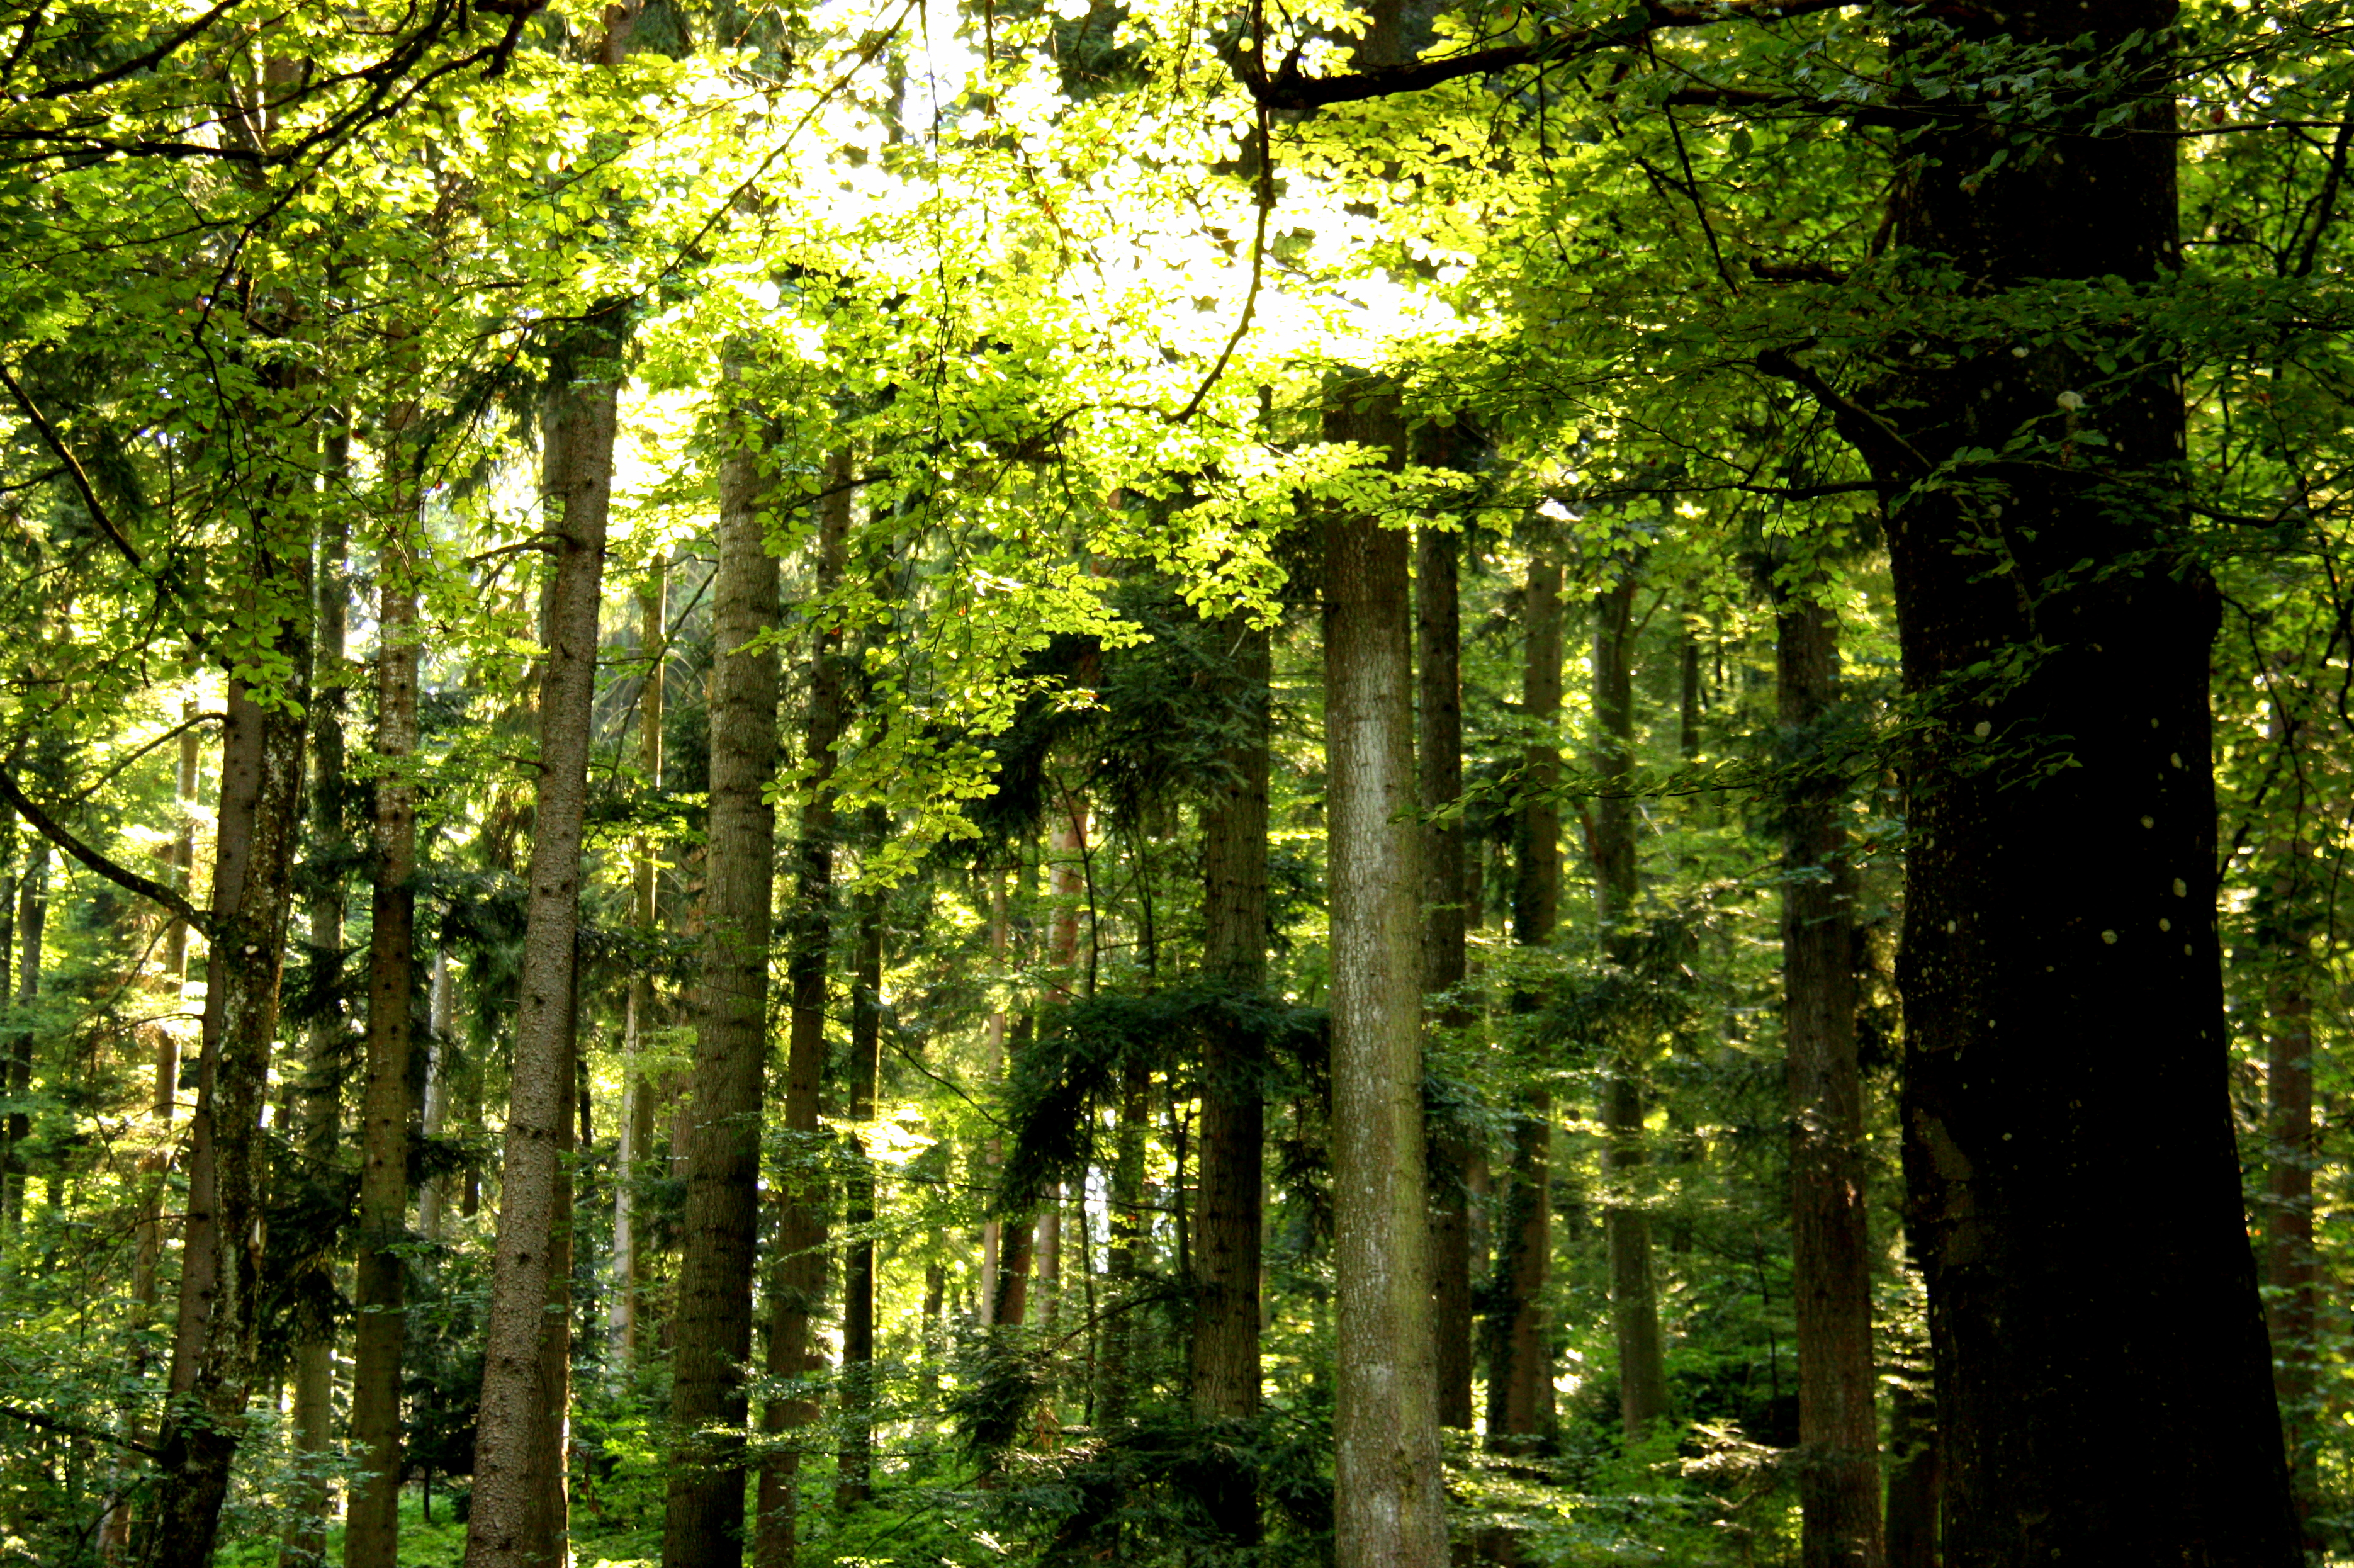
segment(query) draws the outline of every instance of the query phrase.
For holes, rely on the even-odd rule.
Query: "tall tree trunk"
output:
[[[1776,650],[1779,715],[1790,781],[1785,800],[1782,917],[1785,1031],[1791,1108],[1792,1258],[1800,1402],[1797,1478],[1805,1568],[1878,1568],[1882,1560],[1862,1096],[1854,1026],[1856,1000],[1851,948],[1853,872],[1847,859],[1841,779],[1819,765],[1838,694],[1837,622],[1829,609],[1803,587],[1778,594]]]
[[[1882,486],[1905,686],[1936,721],[1912,753],[1901,984],[1907,1015],[1903,1106],[1909,1223],[1927,1278],[1946,1481],[1946,1552],[1950,1563],[2197,1562],[2216,1568],[2296,1563],[2298,1542],[2229,1117],[2219,948],[2208,653],[2219,614],[2213,583],[2184,545],[2184,412],[2172,354],[2103,307],[2081,334],[2059,330],[2008,349],[1892,356],[1886,382],[1825,403]],[[1946,69],[1957,26],[1975,47],[2045,48],[2094,64],[2049,122],[2067,154],[1994,162],[2006,132],[1967,101],[1923,127],[1893,204],[1890,254],[1932,258],[1976,297],[2052,281],[2157,281],[2179,264],[2173,103],[2162,92],[2120,106],[2109,53],[2171,37],[2173,0],[2062,0],[2031,10],[1903,19],[1892,35],[1895,70]],[[2014,458],[1967,457],[1963,483],[1916,483],[1957,453],[2004,453],[2020,431],[2052,439]],[[1762,366],[1816,387],[1816,371],[1768,354]],[[2133,1171],[2132,1204],[2087,1202]],[[2132,81],[2171,80],[2155,57]],[[2073,387],[2093,396],[2079,410],[2058,402]]]
[[[1421,1083],[1419,880],[1415,842],[1408,536],[1369,515],[1333,512],[1324,525],[1326,694],[1336,1306],[1335,1553],[1339,1568],[1437,1568],[1447,1557],[1434,1374]],[[1405,436],[1395,391],[1363,384],[1337,389],[1323,416],[1327,440],[1363,443],[1397,466]]]
[[[1459,573],[1462,541],[1460,530],[1425,526],[1416,531],[1416,591],[1419,802],[1426,813],[1458,801],[1462,791]],[[1437,1393],[1441,1425],[1467,1429],[1473,1424],[1473,1259],[1470,1198],[1486,1160],[1474,1139],[1451,1128],[1431,1140],[1433,1303]],[[1424,829],[1424,988],[1432,993],[1450,993],[1467,976],[1466,853],[1460,820],[1435,820]],[[1460,1003],[1441,1003],[1433,1019],[1442,1030],[1460,1030],[1470,1019]],[[1424,462],[1444,461],[1452,450],[1424,450],[1417,454]]]
[[[545,1449],[553,1414],[546,1409],[550,1361],[568,1340],[566,1319],[547,1312],[570,1202],[563,1154],[570,1140],[573,1100],[572,1027],[586,781],[623,328],[622,308],[607,305],[556,355],[546,417],[545,484],[555,556],[546,620],[549,642],[540,692],[540,755],[525,940],[476,1449],[476,1470],[465,1557],[467,1568],[543,1568],[561,1561],[562,1542],[548,1535]]]
[[[843,1217],[851,1232],[844,1255],[842,1371],[843,1442],[838,1457],[837,1508],[847,1510],[871,1497],[875,1444],[875,1249],[871,1231],[875,1216],[875,1174],[864,1132],[853,1131]],[[872,886],[859,893],[846,1112],[854,1128],[874,1118],[879,1059],[883,944],[883,895]],[[888,819],[878,811],[869,814],[866,842],[879,848],[889,830]]]
[[[994,869],[990,874],[990,939],[994,984],[1002,986],[1008,982],[1009,923],[1007,874]],[[983,1328],[993,1323],[998,1285],[1002,1224],[992,1216],[983,1221],[977,1319]],[[993,1090],[1002,1076],[1009,1019],[1002,1001],[993,1002],[984,1024],[984,1079]],[[984,1181],[993,1182],[1002,1160],[1002,1139],[992,1133],[983,1145]]]
[[[820,1103],[826,1054],[827,958],[831,941],[835,814],[832,791],[835,747],[843,728],[846,681],[839,615],[824,600],[843,588],[853,504],[854,453],[845,446],[833,452],[828,479],[833,492],[820,506],[816,559],[817,629],[811,652],[806,742],[807,795],[801,816],[788,970],[790,1012],[784,1107],[788,1170],[782,1174],[766,1369],[770,1377],[799,1377],[814,1361],[813,1319],[822,1308],[825,1279],[826,1194],[815,1168],[822,1158]],[[799,1455],[788,1449],[763,1463],[758,1481],[756,1558],[759,1568],[791,1568],[796,1550]],[[810,1401],[775,1399],[763,1408],[762,1430],[772,1434],[808,1424],[816,1413]]]
[[[1260,1310],[1264,1119],[1263,1044],[1237,1022],[1225,1021],[1208,1031],[1202,1066],[1200,1154],[1195,1287],[1191,1351],[1193,1418],[1204,1428],[1257,1414],[1261,1390]],[[1267,914],[1270,633],[1237,616],[1220,629],[1234,652],[1231,679],[1235,730],[1222,759],[1224,771],[1202,806],[1205,973],[1240,991],[1257,994],[1265,986]],[[1260,1532],[1254,1476],[1223,1449],[1205,1499],[1216,1526],[1238,1547],[1255,1543]]]
[[[398,1503],[403,1466],[401,1378],[405,1315],[404,1271],[412,1097],[410,1086],[415,971],[417,793],[410,769],[417,747],[419,655],[414,537],[402,507],[379,555],[375,750],[381,771],[376,782],[368,1022],[364,1088],[351,1431],[363,1473],[352,1489],[345,1542],[345,1568],[396,1568],[398,1540]]]
[[[343,809],[349,530],[347,514],[338,496],[330,495],[320,515],[315,578],[315,673],[311,702],[312,795],[310,805],[311,838],[333,864],[346,847],[347,828]],[[323,1562],[330,1502],[325,1470],[333,1414],[333,1332],[307,1333],[295,1347],[292,1410],[295,1447],[302,1470],[280,1560],[291,1568]],[[340,1134],[343,1049],[347,1033],[344,1008],[340,1004],[313,1019],[298,1100],[302,1160],[306,1181],[324,1181],[331,1174]],[[320,879],[307,907],[311,963],[340,971],[345,937],[345,901],[343,876],[335,873]],[[347,482],[349,471],[348,422],[338,417],[327,437],[324,466],[333,487]]]
[[[1151,1071],[1140,1055],[1132,1052],[1123,1064],[1117,1126],[1115,1162],[1110,1176],[1106,1267],[1109,1316],[1107,1323],[1097,1403],[1098,1424],[1108,1430],[1125,1424],[1136,1396],[1136,1351],[1141,1333],[1133,1305],[1145,1234],[1145,1154],[1150,1118]]]
[[[451,980],[447,948],[436,948],[429,984],[428,1059],[422,1111],[422,1131],[429,1143],[443,1137],[448,1115],[452,1020]],[[447,1202],[446,1177],[437,1176],[420,1184],[418,1196],[419,1236],[429,1245],[441,1242]]]
[[[765,794],[777,768],[779,661],[772,639],[779,617],[779,567],[768,547],[761,519],[766,421],[740,408],[734,447],[722,461],[717,575],[713,590],[715,661],[711,687],[709,814],[702,998],[695,1064],[695,1107],[673,1340],[672,1423],[682,1437],[668,1488],[663,1540],[663,1568],[734,1568],[742,1561],[747,1400],[741,1380],[750,1357],[775,845],[775,813]]]
[[[642,1067],[653,1007],[652,974],[642,968],[631,977],[627,991],[623,1049],[624,1103],[620,1119],[616,1170],[613,1245],[613,1287],[608,1326],[618,1367],[625,1372],[635,1366],[638,1353],[637,1313],[640,1269],[636,1212],[640,1164],[647,1156],[652,1124],[652,1091]],[[657,558],[640,594],[640,652],[647,662],[638,705],[638,764],[641,788],[655,795],[662,789],[666,662],[666,562]],[[632,917],[641,939],[651,940],[658,929],[658,870],[656,839],[643,832],[636,843],[632,867]]]
[[[1554,1411],[1550,1330],[1543,1308],[1551,1264],[1551,1156],[1553,1132],[1550,1092],[1540,1085],[1524,1091],[1514,1128],[1511,1175],[1497,1261],[1496,1304],[1490,1322],[1488,1445],[1499,1452],[1526,1451],[1549,1446],[1553,1436]],[[1564,633],[1561,566],[1541,551],[1532,556],[1524,592],[1522,718],[1531,732],[1522,767],[1523,802],[1516,826],[1517,874],[1513,895],[1513,936],[1521,946],[1546,947],[1554,940],[1559,916],[1561,810],[1552,792],[1559,779],[1559,751],[1553,736],[1561,709]],[[1515,996],[1514,1011],[1528,1012],[1534,998]]]
[[[1611,1175],[1609,1205],[1605,1214],[1614,1333],[1619,1358],[1622,1430],[1632,1442],[1668,1412],[1668,1390],[1652,1271],[1650,1224],[1634,1181],[1645,1160],[1641,1056],[1638,1046],[1623,1042],[1613,1047],[1606,1066],[1602,1118],[1609,1139],[1605,1163]],[[1628,792],[1634,771],[1631,610],[1638,582],[1629,567],[1618,582],[1595,596],[1593,686],[1596,728],[1596,771],[1610,791],[1594,800],[1593,834],[1598,921],[1606,952],[1615,964],[1628,961],[1627,930],[1638,890],[1634,803]]]
[[[234,677],[228,694],[197,1097],[190,1128],[189,1182],[169,1404],[159,1441],[161,1487],[142,1550],[153,1563],[193,1568],[209,1562],[258,1366],[262,1222],[260,1118],[278,1019],[279,989],[291,915],[303,788],[311,622],[307,542],[270,537],[286,524],[268,518],[258,524],[248,570],[255,602],[280,616],[269,639],[292,679],[266,703]]]

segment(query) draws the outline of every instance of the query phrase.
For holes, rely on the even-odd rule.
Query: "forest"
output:
[[[2336,920],[2354,835],[2354,0],[0,0],[0,1563],[181,1568],[749,1568],[1130,1564],[1144,1568],[2285,1568],[2354,1562],[2354,932]]]

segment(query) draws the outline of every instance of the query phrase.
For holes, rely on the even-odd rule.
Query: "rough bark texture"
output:
[[[1257,1414],[1261,1389],[1260,1312],[1262,1150],[1265,1116],[1260,1045],[1237,1027],[1217,1027],[1205,1043],[1202,1070],[1199,1185],[1191,1351],[1191,1410],[1198,1425],[1246,1419]],[[1269,749],[1267,724],[1271,652],[1267,630],[1235,620],[1220,628],[1232,653],[1231,694],[1235,732],[1223,758],[1225,772],[1205,798],[1202,810],[1205,973],[1239,990],[1257,992],[1266,980]],[[1217,1527],[1237,1546],[1256,1542],[1259,1529],[1254,1477],[1221,1449],[1216,1473],[1205,1478],[1205,1504]]]
[[[822,1306],[825,1279],[826,1192],[813,1168],[820,1157],[820,1100],[826,1051],[824,1036],[835,818],[830,784],[834,766],[833,748],[843,727],[845,676],[838,622],[821,609],[811,654],[805,751],[809,779],[801,824],[788,969],[790,1010],[783,1119],[791,1167],[781,1178],[766,1371],[772,1377],[801,1376],[813,1363],[812,1319]],[[758,1482],[756,1556],[760,1568],[791,1568],[797,1531],[798,1455],[788,1450],[763,1463]],[[815,584],[821,599],[842,586],[852,509],[853,453],[845,447],[833,453],[829,482],[834,492],[820,508]],[[816,1412],[808,1400],[771,1400],[761,1414],[765,1433],[807,1425]]]
[[[1905,685],[1935,720],[1913,750],[1901,984],[1907,1015],[1903,1105],[1909,1222],[1926,1275],[1944,1457],[1946,1560],[1972,1567],[2067,1562],[2288,1565],[2300,1556],[2229,1116],[2219,955],[2208,652],[2219,613],[2213,585],[2181,543],[2184,415],[2170,359],[2139,361],[2130,323],[2078,348],[2059,333],[2010,346],[1935,344],[1838,419],[1882,482]],[[2001,132],[1989,116],[1956,111],[1925,127],[1894,200],[1891,253],[1938,257],[1977,294],[2041,280],[2153,280],[2178,262],[2171,103],[2157,98],[2138,109],[2143,135],[2077,132],[2111,104],[2105,88],[2061,107],[2052,125],[2067,152],[1990,167]],[[1893,36],[1900,70],[1950,58],[1952,35],[2076,50],[2159,38],[2175,19],[2170,0],[2063,0],[2029,11],[1907,20]],[[2054,448],[1974,467],[1966,484],[1912,485],[1960,448],[2001,453],[2021,428],[2054,439]],[[2109,1202],[2119,1171],[2134,1173],[2134,1202]],[[2078,388],[2094,400],[2069,411],[2058,396]]]
[[[330,859],[345,847],[345,663],[346,652],[348,523],[343,507],[330,503],[320,515],[315,586],[316,671],[310,712],[313,780],[309,811],[312,841],[326,849]],[[292,1414],[295,1448],[302,1467],[280,1558],[290,1568],[323,1560],[329,1499],[323,1461],[330,1446],[333,1413],[332,1333],[306,1334],[294,1349]],[[298,1098],[302,1163],[308,1181],[326,1178],[334,1157],[341,1115],[341,1050],[345,1025],[341,1007],[312,1020]],[[340,965],[345,937],[344,878],[332,875],[320,879],[307,904],[308,942],[313,965]],[[348,439],[339,423],[328,446],[326,467],[331,473],[348,471]]]
[[[195,1567],[209,1562],[257,1369],[263,1204],[260,1120],[274,1037],[304,779],[304,723],[310,656],[307,548],[264,538],[251,551],[250,570],[259,603],[282,607],[274,641],[294,680],[265,705],[240,680],[230,683],[224,731],[222,778],[196,1105],[191,1120],[188,1203],[168,1409],[161,1436],[160,1488],[143,1549],[153,1563]]]
[[[625,1001],[623,1054],[624,1103],[619,1127],[612,1256],[613,1291],[609,1311],[609,1332],[617,1361],[624,1370],[635,1364],[638,1354],[639,1244],[636,1206],[640,1163],[647,1157],[652,1121],[652,1088],[640,1065],[652,1021],[653,990],[650,973],[632,975]],[[658,795],[663,784],[666,648],[666,563],[657,559],[640,595],[640,653],[647,662],[637,708],[640,787]],[[641,834],[632,855],[632,917],[642,939],[651,940],[658,932],[658,865],[655,836]]]
[[[1777,609],[1777,680],[1785,767],[1792,770],[1784,800],[1782,923],[1785,1033],[1791,1110],[1792,1267],[1799,1377],[1800,1439],[1797,1469],[1805,1568],[1877,1568],[1882,1558],[1862,1098],[1854,1026],[1856,998],[1851,951],[1853,873],[1847,860],[1840,779],[1816,768],[1836,695],[1838,622],[1821,602],[1800,590],[1783,592]]]
[[[1549,1326],[1543,1308],[1550,1268],[1552,1104],[1545,1088],[1527,1090],[1517,1108],[1507,1196],[1500,1217],[1494,1308],[1490,1316],[1488,1444],[1499,1452],[1523,1451],[1549,1445],[1554,1427],[1554,1407]],[[1564,625],[1560,564],[1539,553],[1531,560],[1523,599],[1524,659],[1522,716],[1532,731],[1522,765],[1522,787],[1529,794],[1519,813],[1513,910],[1513,939],[1522,946],[1548,947],[1557,932],[1560,899],[1561,806],[1549,795],[1559,779],[1559,752],[1553,737],[1561,708]],[[1532,1006],[1532,998],[1515,997],[1516,1012]]]
[[[837,1507],[848,1510],[871,1497],[874,1446],[876,1252],[869,1229],[875,1222],[875,1178],[864,1135],[854,1133],[843,1217],[852,1233],[844,1255],[842,1390],[843,1441],[838,1458]],[[880,892],[869,888],[860,893],[853,990],[853,1012],[846,1108],[853,1124],[864,1124],[874,1118],[878,1067],[883,938],[883,901]],[[868,823],[868,842],[879,843],[889,826],[878,812]]]
[[[587,770],[618,387],[614,376],[621,335],[619,310],[599,313],[557,362],[546,418],[545,485],[554,551],[546,659],[540,691],[540,753],[535,816],[527,880],[527,913],[477,1437],[475,1478],[466,1545],[466,1568],[541,1568],[561,1560],[563,1542],[546,1535],[547,1476],[531,1464],[546,1448],[552,1414],[545,1407],[550,1379],[542,1362],[567,1340],[564,1320],[546,1312],[559,1253],[559,1219],[568,1219],[569,1184],[561,1162],[572,1128],[572,1013]]]
[[[1418,800],[1426,813],[1451,805],[1462,792],[1462,715],[1460,684],[1460,531],[1425,526],[1416,532],[1416,590]],[[1442,1128],[1431,1140],[1432,1256],[1435,1374],[1440,1423],[1468,1429],[1473,1423],[1473,1259],[1470,1203],[1475,1162],[1485,1163],[1479,1150],[1458,1130]],[[1458,819],[1426,822],[1422,836],[1424,878],[1423,985],[1429,992],[1449,992],[1466,979],[1466,862],[1463,829]],[[1443,1030],[1461,1029],[1470,1021],[1467,1008],[1442,1002],[1432,1019]],[[1416,457],[1425,463],[1445,460],[1445,451],[1426,450],[1427,435],[1418,440]]]
[[[352,1487],[345,1544],[345,1568],[394,1568],[398,1557],[399,1486],[403,1466],[401,1383],[406,1227],[413,1098],[410,1086],[415,963],[417,790],[407,771],[417,749],[419,649],[413,572],[405,531],[386,543],[378,566],[376,749],[384,770],[376,782],[368,1015],[361,1137],[361,1188],[355,1295],[355,1316],[351,1434],[363,1473]]]
[[[1604,1161],[1612,1180],[1605,1217],[1613,1325],[1619,1361],[1622,1428],[1630,1442],[1668,1414],[1668,1390],[1652,1269],[1650,1224],[1636,1185],[1638,1171],[1647,1161],[1639,1048],[1622,1043],[1610,1051],[1601,1109],[1609,1141]],[[1596,771],[1615,791],[1596,798],[1593,806],[1593,857],[1604,948],[1615,962],[1626,961],[1625,926],[1631,918],[1638,889],[1634,802],[1628,792],[1634,767],[1631,612],[1637,583],[1631,571],[1595,598],[1592,678],[1596,727]]]
[[[1368,516],[1334,513],[1324,524],[1326,717],[1331,975],[1332,1138],[1336,1299],[1335,1558],[1339,1568],[1437,1568],[1447,1559],[1434,1372],[1421,1084],[1419,880],[1415,839],[1408,536]],[[1394,394],[1363,384],[1337,388],[1325,414],[1325,435],[1402,457],[1405,436]]]
[[[663,1552],[664,1568],[733,1568],[742,1561],[746,1399],[742,1380],[750,1357],[776,817],[763,792],[776,772],[780,668],[772,634],[779,616],[779,572],[759,521],[763,456],[748,429],[723,461],[713,614],[708,839],[702,985],[694,1072],[694,1107],[676,1309],[671,1417],[680,1443],[668,1486]]]

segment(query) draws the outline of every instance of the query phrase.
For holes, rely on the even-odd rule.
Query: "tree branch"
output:
[[[213,920],[177,892],[120,865],[80,842],[35,803],[8,774],[0,771],[0,798],[16,808],[41,834],[97,874],[157,905],[208,938],[213,934]]]
[[[116,1446],[160,1461],[163,1457],[159,1450],[132,1439],[77,1423],[48,1416],[11,1405],[0,1404],[0,1414],[37,1428]]]
[[[0,385],[4,385],[27,418],[70,475],[94,521],[133,567],[143,565],[141,556],[116,525],[99,499],[90,480],[52,425],[43,416],[5,366],[0,364]]]
[[[1645,0],[1638,8],[1615,20],[1525,43],[1310,79],[1299,72],[1297,54],[1286,59],[1271,78],[1265,75],[1253,56],[1237,68],[1255,100],[1266,110],[1311,111],[1329,105],[1423,90],[1454,80],[1596,53],[1609,48],[1636,43],[1657,30],[1709,26],[1736,20],[1773,21],[1801,15],[1849,7],[1860,0],[1733,0],[1696,5]]]

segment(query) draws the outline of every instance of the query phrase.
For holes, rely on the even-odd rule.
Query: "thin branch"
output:
[[[91,481],[55,429],[34,404],[5,364],[0,364],[0,381],[70,475],[94,521],[133,567],[143,566],[142,557],[113,522],[98,497]]]
[[[134,1440],[80,1424],[45,1415],[11,1405],[0,1404],[0,1414],[37,1428],[116,1446],[160,1461],[164,1457],[159,1450]]]
[[[207,712],[198,714],[156,736],[117,761],[74,799],[77,804],[86,801],[140,758],[187,731],[207,724],[224,722],[226,715],[219,712]]]
[[[0,798],[14,807],[40,833],[97,874],[157,905],[210,938],[215,929],[211,916],[199,910],[177,892],[120,865],[78,840],[27,796],[10,775],[0,771]]]

